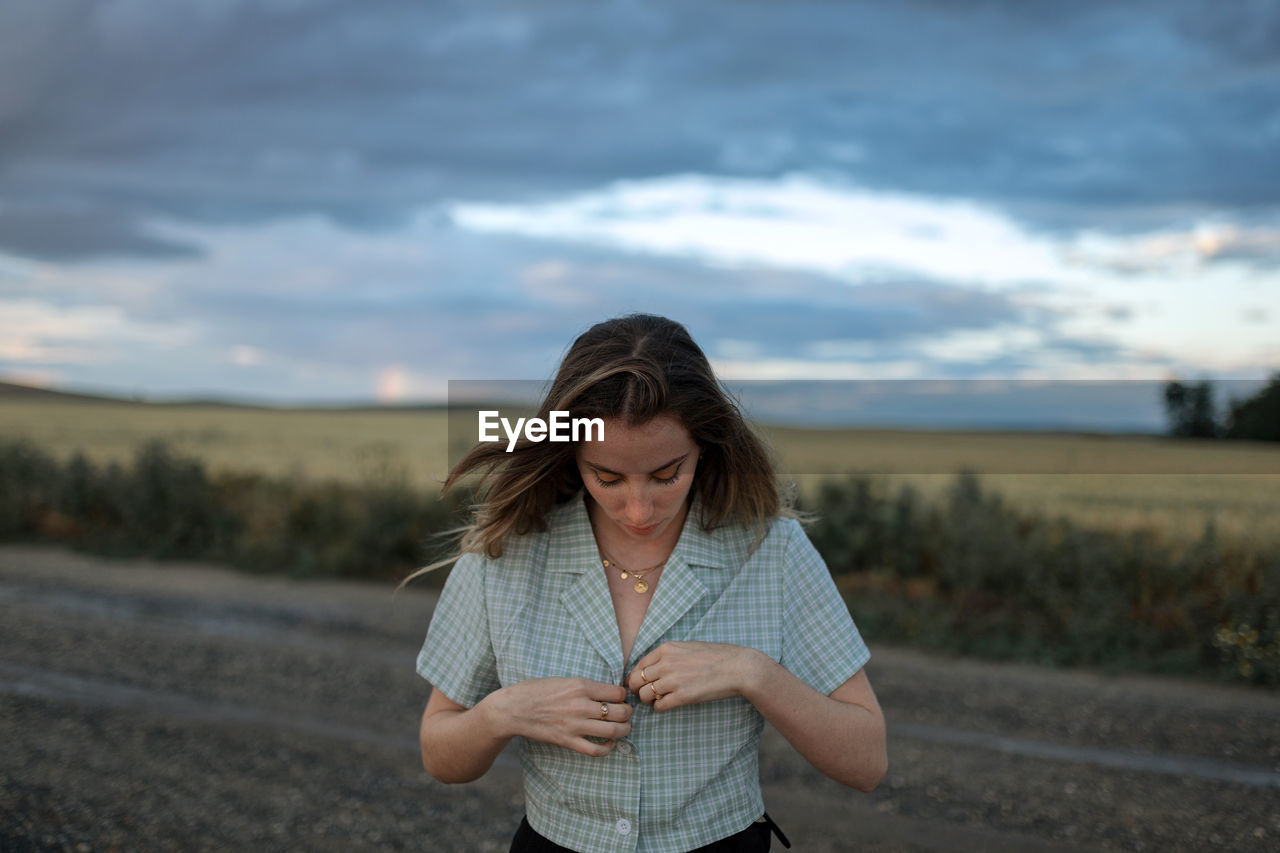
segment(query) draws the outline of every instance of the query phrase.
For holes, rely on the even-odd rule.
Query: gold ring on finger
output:
[[[653,694],[654,702],[661,698],[664,694],[659,693],[651,682],[649,685]]]
[[[649,681],[646,675],[646,668],[642,668],[641,673],[642,681],[647,684]]]
[[[608,713],[608,707],[607,703],[601,703],[601,713],[600,717],[602,720],[607,719]]]

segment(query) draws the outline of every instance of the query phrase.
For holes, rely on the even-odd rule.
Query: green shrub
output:
[[[982,656],[1019,659],[1057,665],[1084,665],[1163,672],[1209,671],[1270,686],[1280,683],[1280,557],[1228,549],[1218,540],[1210,523],[1194,547],[1180,550],[1147,532],[1121,533],[1080,528],[1066,520],[1029,516],[1007,505],[1001,497],[984,491],[976,475],[962,472],[939,504],[923,508],[912,489],[904,488],[896,495],[865,476],[824,484],[811,511],[819,517],[809,532],[846,595],[859,626],[868,636]]]
[[[908,485],[893,491],[883,481],[860,476],[823,484],[813,505],[799,507],[817,516],[808,533],[846,595],[861,631],[870,638],[998,658],[1164,672],[1210,672],[1263,685],[1280,685],[1280,555],[1227,546],[1208,523],[1195,546],[1180,549],[1149,532],[1117,533],[1080,527],[1064,519],[1027,515],[983,488],[976,474],[961,473],[940,502],[927,503]],[[96,467],[81,453],[61,463],[29,441],[0,442],[0,539],[59,542],[107,554],[216,559],[251,570],[297,576],[399,580],[416,568],[447,555],[455,541],[443,534],[462,523],[474,495],[461,488],[442,498],[410,489],[403,474],[384,464],[358,485],[273,479],[254,474],[209,476],[200,462],[176,456],[160,441],[142,446],[129,466]],[[446,574],[438,572],[425,582],[440,585]]]
[[[398,580],[442,550],[435,534],[458,525],[471,496],[463,489],[444,500],[410,490],[401,476],[385,472],[368,477],[363,485],[276,480],[252,474],[233,474],[212,478],[198,460],[176,456],[162,440],[140,446],[130,466],[96,467],[80,452],[62,464],[28,441],[0,442],[0,539],[57,542],[109,555],[222,560],[246,569],[290,575]]]
[[[55,501],[59,479],[57,461],[28,440],[17,440],[0,444],[0,536],[12,539],[25,539],[35,536],[45,515],[51,511]]]

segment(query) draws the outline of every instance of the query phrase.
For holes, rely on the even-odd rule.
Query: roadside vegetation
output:
[[[1211,520],[1194,536],[1164,536],[1154,529],[1115,530],[1090,527],[1067,517],[1019,510],[972,473],[959,473],[941,493],[927,495],[911,485],[869,474],[832,477],[803,492],[799,508],[817,517],[808,530],[844,593],[865,637],[976,656],[1142,671],[1194,673],[1270,686],[1280,685],[1280,553],[1262,540],[1223,539]],[[442,498],[386,465],[356,483],[208,469],[202,460],[177,453],[161,440],[147,441],[128,462],[96,462],[78,452],[59,457],[27,439],[0,439],[0,541],[59,543],[105,555],[221,561],[249,570],[312,578],[357,578],[390,583],[448,552],[451,541],[444,533],[461,522],[472,496],[462,488]],[[437,571],[423,582],[440,585],[446,573]]]
[[[201,460],[176,454],[161,440],[150,440],[140,447],[131,463],[96,464],[77,452],[62,462],[29,440],[0,440],[0,540],[55,542],[110,556],[223,561],[247,570],[305,577],[399,580],[430,556],[444,553],[450,543],[446,534],[462,518],[469,495],[461,491],[443,498],[415,489],[389,471],[360,483],[283,478],[254,473],[208,473]]]

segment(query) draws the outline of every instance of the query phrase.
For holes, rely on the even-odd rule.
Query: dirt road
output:
[[[451,787],[433,782],[420,768],[415,729],[429,690],[413,670],[434,597],[416,589],[392,599],[389,588],[249,576],[206,565],[108,561],[48,548],[0,547],[0,850],[506,850],[522,811],[518,768],[508,755],[478,783]],[[814,772],[771,728],[766,730],[761,762],[766,804],[800,851],[1280,850],[1280,695],[1189,681],[1102,675],[936,658],[874,644],[869,674],[890,722],[890,773],[871,795],[845,789]]]

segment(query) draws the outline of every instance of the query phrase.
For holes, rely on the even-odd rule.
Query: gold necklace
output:
[[[617,564],[601,552],[603,566],[607,569],[611,567],[617,568],[620,572],[620,579],[627,580],[632,574],[637,578],[633,588],[637,594],[645,594],[651,586],[644,578],[645,574],[663,567],[669,558],[664,559],[659,563],[644,569],[634,569],[628,570]]]

